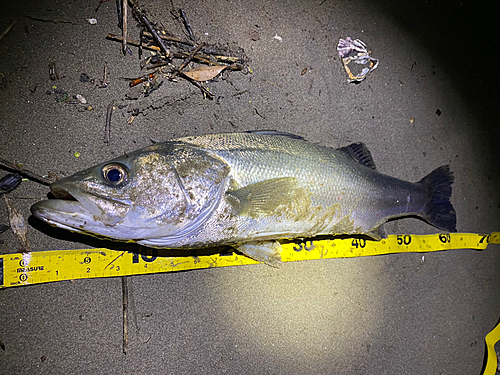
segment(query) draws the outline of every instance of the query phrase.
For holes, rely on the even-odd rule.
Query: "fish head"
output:
[[[105,163],[100,164],[53,183],[50,188],[54,198],[36,203],[31,209],[33,215],[51,225],[76,232],[83,232],[97,236],[129,241],[170,237],[174,239],[187,235],[205,221],[216,207],[224,191],[229,170],[227,164],[199,149],[174,141],[150,146]]]

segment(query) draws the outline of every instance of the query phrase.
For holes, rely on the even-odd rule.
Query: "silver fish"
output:
[[[38,202],[31,209],[33,215],[51,225],[73,231],[125,241],[133,241],[145,246],[161,248],[197,248],[221,245],[231,245],[252,258],[273,265],[279,265],[281,247],[277,239],[308,238],[320,235],[343,234],[365,234],[376,239],[381,239],[380,226],[389,219],[410,216],[419,216],[435,227],[450,232],[456,231],[456,215],[450,200],[453,177],[448,165],[438,168],[415,184],[378,173],[370,153],[364,144],[357,143],[336,150],[310,143],[295,135],[268,131],[184,137],[150,146],[80,172],[51,184],[51,192],[57,198]]]

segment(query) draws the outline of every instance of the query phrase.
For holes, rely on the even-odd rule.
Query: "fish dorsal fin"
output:
[[[287,137],[298,140],[301,140],[306,141],[303,137],[296,135],[290,133],[273,130],[252,130],[250,131],[246,131],[246,133],[250,133],[254,134],[263,135],[282,136]]]
[[[354,160],[376,171],[376,167],[371,154],[365,144],[360,142],[361,143],[354,143],[347,146],[337,149],[352,158]]]
[[[294,198],[299,187],[297,178],[293,177],[282,177],[258,182],[236,190],[226,193],[235,200],[234,205],[239,215],[243,215],[247,216],[256,217],[275,214],[278,207],[281,206],[289,200]]]

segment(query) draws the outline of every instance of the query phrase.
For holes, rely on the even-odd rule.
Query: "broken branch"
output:
[[[1,33],[3,34],[0,34],[0,40],[2,40],[5,36],[17,22],[17,20],[15,20],[5,29],[6,30]]]
[[[177,43],[188,45],[190,46],[194,46],[193,42],[182,40],[173,36],[165,35],[159,35],[161,39]],[[150,38],[153,38],[153,35],[150,33],[144,30],[143,35]]]
[[[130,80],[129,86],[132,87],[133,87],[139,84],[148,80],[154,79],[153,78],[156,72],[155,72],[147,75],[148,76],[138,78],[131,81]]]
[[[167,48],[158,34],[142,11],[138,8],[138,5],[136,1],[133,7],[133,12],[136,17],[143,23],[152,35],[154,40],[157,42],[163,52],[165,53],[167,58],[170,58],[170,52],[168,48]]]
[[[127,0],[122,0],[122,28],[122,50],[124,55],[126,55],[127,51]]]
[[[195,37],[193,33],[189,22],[185,13],[182,9],[179,9],[179,13],[181,17],[188,34],[189,38],[194,42],[195,41]]]
[[[41,176],[35,173],[28,170],[22,168],[15,164],[4,159],[0,158],[0,166],[4,168],[18,172],[21,175],[25,177],[40,183],[44,185],[48,186],[54,182]]]
[[[104,141],[105,143],[109,143],[110,139],[110,131],[111,121],[113,109],[114,100],[112,100],[108,106],[107,109],[106,119],[105,132],[105,137]]]
[[[200,44],[200,45],[196,47],[196,49],[192,51],[185,61],[183,62],[179,68],[179,70],[182,70],[189,64],[196,54],[198,52],[203,48],[203,44]]]
[[[109,33],[106,38],[112,40],[119,42],[123,42],[123,38],[113,34]],[[140,42],[132,39],[127,38],[127,43],[138,47],[142,45]],[[159,47],[155,46],[148,46],[143,44],[142,47],[146,49],[155,51],[160,52],[161,50]]]
[[[122,288],[123,310],[123,345],[122,349],[124,354],[126,355],[128,350],[128,291],[127,278],[126,276],[122,276]]]

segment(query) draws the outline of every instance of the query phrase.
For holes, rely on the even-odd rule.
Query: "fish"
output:
[[[321,235],[367,235],[377,241],[384,237],[382,225],[389,220],[410,216],[419,217],[438,229],[448,232],[456,232],[456,214],[451,202],[453,175],[448,164],[439,167],[414,184],[378,172],[371,154],[364,143],[355,143],[336,149],[309,142],[297,135],[268,130],[237,133],[225,133],[183,137],[146,147],[56,181],[49,187],[54,199],[43,200],[33,205],[30,210],[35,217],[53,226],[75,232],[135,243],[154,248],[193,249],[228,245],[256,260],[274,266],[281,265],[281,239],[312,238]]]

